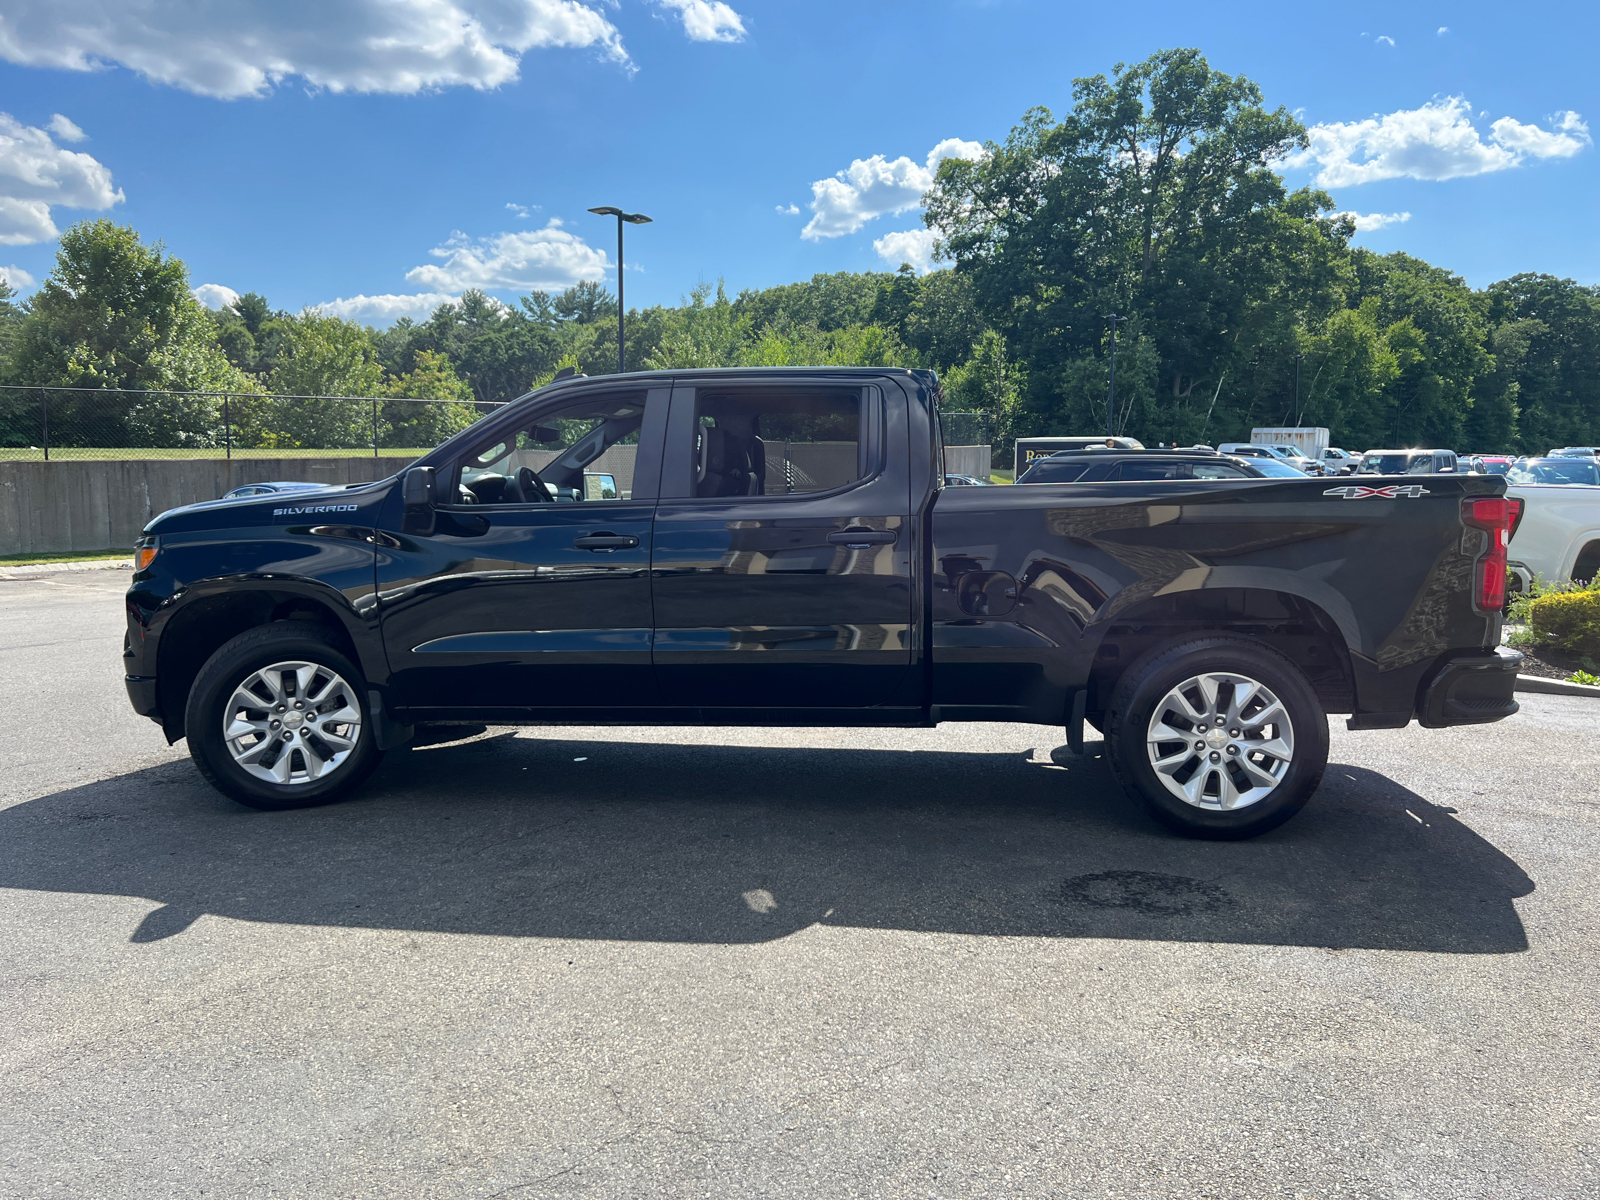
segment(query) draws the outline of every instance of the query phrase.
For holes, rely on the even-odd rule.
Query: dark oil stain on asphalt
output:
[[[1193,878],[1133,870],[1114,870],[1069,878],[1061,886],[1059,898],[1063,903],[1084,907],[1127,910],[1150,916],[1186,916],[1218,911],[1235,903],[1222,887]]]

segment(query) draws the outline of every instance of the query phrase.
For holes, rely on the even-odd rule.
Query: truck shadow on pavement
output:
[[[585,740],[504,735],[391,754],[360,796],[337,806],[280,813],[252,813],[219,797],[182,761],[53,794],[0,811],[0,888],[143,897],[160,905],[129,933],[136,944],[180,934],[204,913],[257,922],[554,938],[758,944],[816,924],[979,935],[1142,939],[1469,953],[1520,952],[1528,942],[1512,902],[1535,886],[1518,865],[1442,808],[1372,771],[1335,763],[1308,809],[1283,828],[1248,843],[1200,843],[1166,833],[1118,791],[1092,742],[1087,756],[801,748]]]

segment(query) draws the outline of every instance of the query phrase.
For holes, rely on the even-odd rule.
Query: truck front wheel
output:
[[[346,796],[366,780],[381,758],[360,672],[326,634],[304,622],[280,622],[247,631],[222,646],[202,667],[190,692],[186,713],[186,733],[192,757],[204,778],[231,799],[255,809],[278,810],[325,804]]]
[[[1318,786],[1328,757],[1327,717],[1312,686],[1291,662],[1267,646],[1243,638],[1219,635],[1198,638],[1155,650],[1130,666],[1116,685],[1105,716],[1108,757],[1119,783],[1165,824],[1189,836],[1218,839],[1248,838],[1277,827],[1300,810]]]

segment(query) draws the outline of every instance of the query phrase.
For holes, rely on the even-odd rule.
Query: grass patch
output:
[[[132,560],[133,549],[112,549],[95,551],[80,551],[45,553],[30,553],[0,556],[0,566],[12,566],[35,565],[53,563],[91,561],[122,558]]]

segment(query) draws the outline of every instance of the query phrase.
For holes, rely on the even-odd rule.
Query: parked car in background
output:
[[[1459,474],[1458,460],[1454,451],[1437,449],[1405,449],[1401,450],[1369,450],[1363,455],[1361,464],[1356,473],[1386,475],[1438,474]]]
[[[1036,437],[1016,439],[1014,465],[1016,473],[1020,475],[1026,471],[1036,459],[1047,457],[1059,451],[1089,447],[1114,448],[1129,450],[1141,450],[1145,448],[1139,440],[1127,437],[1087,436],[1063,436],[1059,437]]]
[[[1360,457],[1337,447],[1327,447],[1322,450],[1321,460],[1327,473],[1336,474],[1352,474],[1360,464]]]
[[[1562,458],[1547,457],[1524,460],[1512,464],[1507,473],[1508,481],[1513,484],[1542,484],[1560,486],[1600,486],[1600,465],[1594,459]]]
[[[1292,445],[1282,444],[1269,444],[1267,448],[1280,460],[1308,475],[1321,475],[1327,472],[1320,459],[1308,457]]]
[[[1108,449],[1066,451],[1038,460],[1016,481],[1017,485],[1179,480],[1213,480],[1263,478],[1266,474],[1256,468],[1256,464],[1210,452],[1189,450],[1147,450],[1131,452]]]
[[[273,482],[258,482],[239,486],[225,493],[220,499],[231,499],[324,489],[333,486],[343,486],[301,481],[277,481]]]
[[[1291,447],[1283,446],[1261,445],[1250,443],[1221,443],[1218,447],[1218,453],[1256,460],[1272,461],[1292,466],[1301,476],[1313,473],[1308,469],[1312,464]],[[1321,467],[1316,467],[1316,473],[1321,474]]]
[[[1481,463],[1486,474],[1505,475],[1514,463],[1518,461],[1514,456],[1502,455],[1482,455],[1474,457]]]
[[[1516,463],[1507,474],[1508,497],[1519,510],[1514,514],[1508,566],[1518,582],[1515,590],[1527,591],[1535,577],[1549,583],[1593,579],[1600,570],[1600,469],[1591,461],[1545,458]]]
[[[1260,472],[1264,477],[1285,479],[1296,478],[1307,478],[1306,473],[1280,460],[1270,457],[1262,459],[1248,459],[1249,465]]]
[[[963,474],[947,473],[944,477],[944,486],[990,486],[990,481]]]
[[[1595,458],[1600,452],[1596,447],[1567,447],[1558,449],[1551,449],[1546,457]]]

